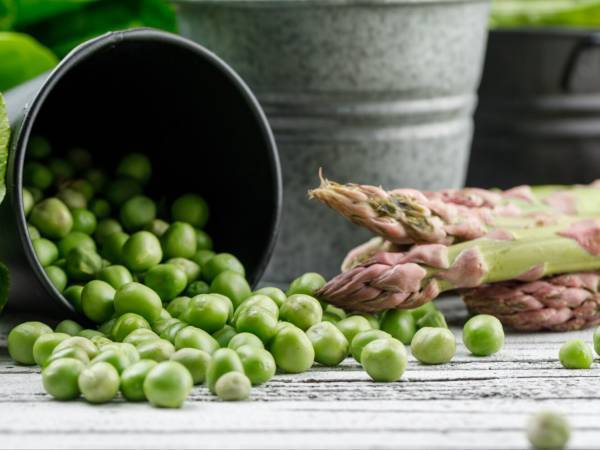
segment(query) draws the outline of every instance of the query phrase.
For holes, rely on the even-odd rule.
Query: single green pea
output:
[[[154,219],[144,227],[145,230],[150,232],[159,238],[162,237],[169,227],[169,223],[161,219]]]
[[[275,319],[279,319],[279,308],[277,304],[271,298],[261,294],[255,294],[245,299],[241,304],[237,306],[234,313],[232,323],[236,323],[239,316],[246,311],[249,307],[259,307],[267,312],[272,315]]]
[[[153,331],[148,329],[143,328],[139,328],[134,330],[126,336],[123,340],[124,343],[128,343],[133,345],[137,347],[143,343],[152,340],[156,340],[160,339],[158,335]]]
[[[206,263],[216,255],[214,251],[199,249],[201,250],[197,250],[193,257],[189,258],[195,262],[202,268],[206,265]]]
[[[195,348],[206,352],[212,354],[220,348],[219,342],[209,334],[203,330],[192,326],[187,326],[177,333],[174,344],[176,349],[187,348]]]
[[[95,364],[99,362],[105,362],[110,364],[116,369],[118,373],[121,373],[133,364],[130,358],[127,354],[123,349],[109,346],[105,346],[96,357],[91,360],[91,364]]]
[[[57,193],[56,197],[59,199],[71,210],[80,208],[83,209],[87,207],[87,201],[84,194],[76,190],[68,188],[63,188]]]
[[[90,359],[95,357],[97,355],[98,351],[97,347],[87,338],[77,335],[79,336],[73,336],[59,343],[55,350],[56,351],[68,348],[74,347],[82,349],[87,355]]]
[[[290,325],[279,330],[270,343],[270,350],[275,360],[277,367],[288,373],[299,373],[308,370],[314,364],[315,352],[312,343],[305,333],[294,325]]]
[[[269,297],[276,303],[278,307],[281,307],[287,298],[286,294],[280,289],[275,287],[265,287],[255,291],[254,294],[265,295]]]
[[[185,295],[189,297],[193,297],[202,294],[206,294],[210,292],[210,287],[206,282],[199,280],[190,283],[185,291]]]
[[[175,352],[175,348],[172,343],[167,340],[163,339],[156,340],[151,340],[139,345],[138,350],[141,359],[149,359],[154,360],[158,362],[169,360]]]
[[[117,175],[135,180],[141,184],[144,184],[148,182],[152,173],[152,166],[150,160],[144,155],[140,153],[130,153],[123,158],[118,165],[116,171]]]
[[[370,342],[363,348],[361,355],[361,363],[369,375],[374,381],[383,382],[391,382],[399,380],[404,372],[407,365],[407,357],[404,345],[399,341],[393,338],[385,338],[383,339],[377,339]]]
[[[339,321],[344,319],[347,317],[346,312],[342,309],[329,304],[330,305],[327,305],[324,311],[324,316],[327,315],[332,319],[331,321],[335,323],[339,322]]]
[[[149,371],[144,381],[143,388],[144,394],[152,405],[160,407],[177,408],[181,406],[193,388],[193,380],[189,371],[181,364],[175,361],[165,361],[158,364]]]
[[[185,272],[176,266],[171,264],[159,264],[149,269],[144,277],[144,284],[152,289],[160,296],[161,300],[167,302],[173,299],[183,292],[187,284],[187,278]]]
[[[115,311],[114,299],[117,291],[107,282],[99,280],[92,280],[85,285],[81,293],[82,309],[85,315],[91,320],[97,323],[106,322],[111,318]]]
[[[256,336],[250,333],[240,333],[232,337],[232,338],[229,342],[227,347],[231,349],[236,350],[241,346],[248,345],[252,347],[264,349],[264,345],[262,341]]]
[[[121,178],[112,181],[106,186],[105,195],[108,201],[113,205],[119,207],[128,200],[134,196],[142,194],[142,188],[138,182],[129,178]]]
[[[296,294],[303,294],[311,296],[314,296],[316,292],[320,289],[325,285],[326,281],[320,274],[316,273],[306,273],[292,281],[287,291],[286,290],[286,295],[289,297]]]
[[[277,327],[277,318],[268,311],[261,307],[257,306],[252,306],[243,310],[237,318],[235,325],[238,332],[248,332],[254,334],[264,342],[268,342],[275,335]]]
[[[196,252],[196,234],[194,229],[190,224],[182,222],[174,222],[169,227],[166,232],[162,235],[161,240],[163,250],[165,257],[170,258],[177,257],[192,258]]]
[[[41,136],[35,135],[29,138],[27,150],[27,158],[35,159],[36,160],[43,159],[47,157],[51,154],[52,150],[50,144],[47,139]]]
[[[8,351],[11,358],[17,363],[27,365],[32,365],[36,363],[33,352],[33,348],[36,341],[41,335],[53,332],[51,328],[45,324],[35,321],[28,321],[20,324],[14,327],[10,332],[7,338]]]
[[[203,294],[192,298],[187,309],[182,314],[182,320],[209,333],[212,333],[222,328],[226,323],[229,317],[230,307],[230,302],[222,296],[217,296],[209,294]]]
[[[208,281],[212,281],[221,273],[227,271],[238,273],[243,277],[245,277],[245,270],[242,264],[235,256],[228,253],[221,253],[215,255],[203,264],[200,264],[197,259],[195,259],[201,266],[203,270],[203,277]]]
[[[93,188],[95,192],[100,192],[105,186],[107,181],[107,177],[105,173],[100,169],[95,168],[91,168],[86,171],[84,175],[84,179],[90,183]]]
[[[22,201],[23,211],[26,218],[30,213],[35,203],[33,196],[30,191],[26,188],[22,188]]]
[[[212,334],[212,336],[218,343],[221,348],[227,347],[232,338],[238,333],[235,328],[229,325],[225,325],[222,329]]]
[[[590,346],[580,339],[570,339],[561,346],[559,353],[559,358],[562,366],[568,369],[589,369],[593,362],[593,354]]]
[[[174,344],[176,338],[178,333],[189,325],[187,323],[176,319],[173,323],[168,326],[160,335],[161,338],[166,340]]]
[[[190,297],[182,296],[174,299],[167,305],[167,310],[172,317],[179,318],[188,308],[191,301]]]
[[[126,229],[134,231],[139,230],[150,224],[156,217],[157,210],[155,202],[151,199],[142,195],[137,195],[127,200],[121,207],[120,214],[120,220],[122,224]]]
[[[102,269],[102,258],[95,252],[86,248],[76,247],[69,252],[66,257],[66,271],[70,279],[80,281],[85,281],[94,278],[98,272]]]
[[[73,221],[71,213],[65,204],[60,200],[56,198],[48,198],[36,204],[32,209],[29,219],[30,223],[38,229],[43,236],[52,239],[59,239],[67,235],[71,230],[73,225]]]
[[[95,337],[106,337],[104,333],[98,330],[92,329],[83,329],[76,335],[82,337],[83,337],[89,340],[90,340]]]
[[[353,338],[360,332],[372,329],[367,319],[361,316],[351,316],[337,322],[335,325],[340,329],[348,341],[348,342],[352,342]]]
[[[134,272],[143,272],[148,270],[161,262],[163,256],[163,252],[158,238],[151,233],[146,231],[139,231],[130,236],[123,246],[121,252],[123,261],[128,268]]]
[[[543,411],[533,415],[528,421],[527,426],[527,437],[533,448],[540,450],[557,450],[565,448],[570,439],[571,429],[570,425],[566,417],[558,412],[548,411]]]
[[[85,369],[85,364],[78,360],[73,358],[63,358],[54,361],[42,370],[42,380],[45,391],[58,400],[71,400],[79,397],[80,393],[78,382],[79,375]]]
[[[70,149],[67,153],[67,159],[73,166],[77,170],[83,170],[89,168],[92,164],[92,157],[91,153],[87,150],[79,147],[75,147]]]
[[[218,379],[226,373],[235,371],[237,372],[244,373],[243,365],[237,353],[233,350],[225,348],[222,348],[215,351],[212,355],[210,363],[209,363],[206,375],[206,379],[208,387],[213,394],[215,393],[215,386]]]
[[[315,361],[326,366],[337,366],[346,358],[349,348],[349,344],[343,333],[334,325],[328,322],[322,322],[313,325],[305,332],[313,346],[315,354]]]
[[[122,253],[123,247],[130,237],[127,233],[123,232],[115,232],[105,237],[102,247],[101,254],[104,258],[114,263],[119,263],[123,261],[123,255]]]
[[[374,340],[379,339],[391,338],[393,336],[382,330],[371,329],[373,330],[369,330],[363,331],[357,334],[353,339],[350,346],[350,350],[352,355],[356,361],[361,362],[361,355],[364,348],[368,343]]]
[[[67,283],[67,276],[64,270],[59,267],[55,266],[48,266],[43,269],[52,284],[59,292],[63,292],[66,287]]]
[[[321,322],[323,312],[320,303],[314,298],[309,295],[301,294],[294,294],[287,298],[287,299],[282,306],[280,313],[282,320],[287,321],[295,325],[304,331],[311,327],[313,325]]]
[[[117,319],[115,323],[112,328],[112,338],[118,342],[122,342],[129,334],[137,329],[143,328],[150,329],[150,326],[146,320],[141,316],[137,314],[133,313],[125,313]]]
[[[212,250],[213,247],[213,243],[212,239],[205,231],[200,229],[195,229],[196,233],[197,247],[198,250]]]
[[[446,322],[445,317],[441,311],[431,311],[426,314],[418,320],[416,321],[416,325],[418,329],[425,327],[430,327],[449,328]]]
[[[210,291],[214,293],[218,293],[227,297],[233,302],[234,307],[238,307],[242,302],[252,294],[251,288],[250,287],[244,276],[238,273],[230,271],[222,271],[213,280],[210,287]]]
[[[194,226],[194,227],[202,229],[208,221],[209,215],[209,209],[205,200],[198,195],[190,193],[191,194],[186,194],[176,199],[171,208],[171,215],[174,221],[186,222]]]
[[[73,178],[75,174],[75,170],[72,164],[68,161],[64,159],[60,158],[51,158],[47,163],[47,167],[53,174],[56,180],[60,183],[66,180]]]
[[[114,301],[115,310],[119,316],[130,311],[138,314],[145,318],[151,324],[159,318],[162,310],[162,303],[160,297],[151,289],[139,283],[133,282],[120,287],[115,294]]]
[[[100,245],[104,245],[106,238],[114,233],[123,232],[121,224],[115,220],[110,218],[106,218],[98,222],[94,235],[96,240]]]
[[[481,314],[473,317],[466,322],[463,329],[463,341],[466,347],[476,356],[487,356],[496,353],[503,347],[504,341],[504,331],[501,323],[497,318],[490,315]],[[426,319],[426,314],[421,320]]]
[[[403,344],[408,345],[410,344],[416,332],[416,325],[414,317],[408,310],[399,310],[395,309],[386,311],[381,322],[380,328],[396,339],[400,340]]]
[[[94,240],[88,235],[82,232],[78,231],[72,231],[58,242],[58,248],[60,255],[64,258],[73,250],[77,248],[81,248],[89,251],[96,252],[96,245]]]
[[[78,378],[78,385],[82,395],[89,403],[105,403],[111,400],[115,397],[119,390],[120,381],[119,374],[113,366],[106,362],[97,362],[82,370]]]
[[[42,267],[46,267],[51,265],[53,263],[58,259],[59,253],[57,246],[51,241],[43,238],[40,238],[32,241],[32,245],[37,258],[39,262]]]
[[[415,318],[415,322],[417,321],[427,314],[433,311],[437,311],[437,309],[434,303],[432,302],[428,302],[416,308],[408,310],[413,316],[414,320]]]
[[[187,283],[191,283],[199,278],[201,272],[201,268],[198,264],[191,260],[186,258],[177,257],[167,260],[167,264],[170,264],[175,266],[184,272],[186,276]]]
[[[89,205],[89,209],[95,216],[99,220],[105,219],[109,217],[112,209],[110,204],[107,200],[100,198],[96,198],[91,201]]]
[[[215,393],[221,400],[228,401],[237,401],[246,400],[249,396],[251,389],[251,383],[249,379],[245,374],[237,372],[228,372],[219,378],[215,386]]]
[[[33,358],[36,364],[41,367],[45,367],[52,353],[58,344],[70,337],[67,333],[55,332],[53,333],[46,333],[41,335],[36,339],[32,349]]]
[[[27,226],[27,230],[30,240],[35,240],[41,238],[41,235],[37,229],[33,226],[28,224]]]
[[[95,231],[97,226],[97,221],[96,217],[90,210],[81,208],[76,208],[71,211],[73,219],[73,226],[72,231],[78,231],[84,233],[88,235],[92,235]]]
[[[449,329],[426,327],[417,331],[412,340],[411,345],[411,351],[414,357],[422,363],[427,364],[443,364],[448,362],[454,357],[456,350],[456,346],[455,337]]]
[[[81,297],[83,289],[83,286],[79,285],[73,285],[68,287],[64,290],[63,295],[68,302],[73,306],[76,311],[81,313],[83,312],[82,305],[82,301]]]
[[[211,358],[210,354],[204,351],[192,348],[183,348],[172,354],[171,359],[172,360],[180,363],[187,368],[191,375],[194,384],[202,384],[206,378],[207,371]]]
[[[369,323],[372,329],[380,329],[380,324],[378,319],[375,315],[366,313],[356,313],[350,315],[356,315],[364,317]]]
[[[121,380],[120,389],[126,399],[130,401],[145,401],[146,399],[143,389],[144,380],[151,369],[155,367],[158,363],[153,360],[142,359],[124,370],[121,375]]]
[[[35,187],[43,191],[49,188],[54,183],[54,176],[50,169],[38,162],[30,161],[25,164],[23,170],[23,180],[26,185]]]
[[[244,368],[244,372],[253,385],[260,385],[270,380],[275,375],[276,369],[276,364],[274,359],[270,352],[263,348],[259,348],[252,345],[242,345],[235,350],[238,354]]]
[[[111,285],[114,289],[118,289],[129,283],[133,282],[133,278],[131,274],[127,268],[121,265],[112,265],[102,269],[97,275],[98,279],[103,281]]]
[[[60,322],[55,328],[55,333],[61,333],[66,334],[71,336],[75,336],[84,328],[80,324],[72,320],[67,319]]]
[[[103,346],[102,351],[112,348],[120,351],[126,356],[129,365],[133,364],[140,360],[140,355],[136,347],[129,343],[122,342],[120,343],[113,342],[109,345]]]
[[[50,365],[54,361],[66,358],[70,358],[79,360],[86,365],[88,365],[90,361],[88,354],[80,347],[72,346],[72,347],[57,349],[56,347],[46,361],[46,365]]]

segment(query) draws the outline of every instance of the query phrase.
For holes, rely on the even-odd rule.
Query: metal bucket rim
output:
[[[599,34],[600,32],[597,28],[580,28],[560,26],[521,26],[506,28],[496,28],[490,29],[490,34],[512,36],[532,36],[545,38],[550,37],[562,38],[563,37],[586,37],[586,36]]]
[[[223,7],[234,6],[253,8],[254,7],[287,7],[310,6],[335,6],[339,7],[346,6],[417,6],[422,5],[474,3],[488,4],[488,0],[171,0],[176,4],[197,4],[205,6],[219,6]]]
[[[25,161],[27,138],[31,135],[32,129],[43,104],[59,81],[76,66],[103,49],[108,48],[124,41],[132,42],[139,41],[164,42],[188,49],[204,58],[230,80],[242,96],[256,118],[267,147],[269,161],[274,178],[275,212],[271,225],[272,229],[270,241],[256,270],[256,282],[262,277],[272,255],[280,229],[282,198],[282,179],[280,163],[275,140],[265,114],[256,98],[247,85],[235,71],[213,52],[190,40],[174,34],[148,28],[137,28],[129,30],[110,32],[85,42],[74,49],[52,70],[39,89],[24,115],[22,123],[10,147],[14,159],[13,174],[13,186],[11,200],[17,215],[17,231],[28,262],[38,279],[54,300],[59,302],[70,310],[75,311],[73,306],[53,284],[37,259],[27,228],[27,220],[25,216],[22,199],[23,191],[23,168]]]

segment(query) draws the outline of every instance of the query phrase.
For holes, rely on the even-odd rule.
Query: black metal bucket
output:
[[[490,33],[479,96],[479,104],[475,117],[475,132],[467,183],[484,187],[507,187],[520,184],[569,183],[585,183],[600,178],[600,31],[575,29],[528,28],[524,29],[495,30]]]
[[[260,106],[244,82],[217,56],[195,43],[172,34],[146,29],[138,29],[108,34],[83,44],[68,55],[52,72],[7,92],[6,99],[12,131],[7,177],[7,199],[0,208],[0,259],[9,266],[12,278],[8,308],[46,313],[58,310],[58,303],[71,309],[70,305],[52,285],[37,260],[27,233],[22,201],[22,171],[29,139],[34,134],[46,136],[55,147],[81,146],[87,148],[104,167],[113,169],[122,152],[139,151],[149,154],[154,166],[153,181],[148,188],[150,194],[171,199],[186,192],[196,192],[205,197],[211,207],[211,217],[207,230],[213,238],[216,250],[235,253],[245,265],[250,283],[255,285],[265,269],[277,238],[282,195],[280,167],[276,148],[270,128]]]

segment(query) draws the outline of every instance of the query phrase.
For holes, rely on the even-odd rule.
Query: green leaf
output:
[[[16,5],[14,0],[0,0],[0,30],[6,30],[10,29],[13,25],[16,19]]]
[[[2,96],[0,93],[0,205],[5,197],[6,188],[5,187],[5,179],[8,155],[8,147],[10,135],[9,121],[5,104]]]
[[[8,300],[8,296],[10,281],[9,272],[7,268],[4,264],[0,263],[0,312],[2,311]]]
[[[16,27],[22,27],[36,23],[51,17],[54,17],[68,11],[76,10],[90,3],[97,2],[100,0],[9,0],[14,1],[16,8]],[[7,0],[0,0],[0,2]]]
[[[600,26],[600,0],[495,0],[493,4],[490,22],[492,27],[537,26],[555,26],[588,27]]]

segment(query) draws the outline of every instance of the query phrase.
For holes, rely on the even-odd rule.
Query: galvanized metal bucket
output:
[[[317,170],[322,167],[326,176],[336,180],[381,184],[387,187],[408,186],[425,189],[460,186],[464,180],[472,133],[472,118],[487,32],[488,0],[176,0],[181,33],[214,51],[235,68],[249,84],[263,105],[275,133],[282,160],[285,200],[281,238],[266,278],[284,282],[305,271],[318,271],[329,277],[337,272],[344,253],[365,238],[365,234],[323,207],[308,200],[307,191],[318,184]]]

